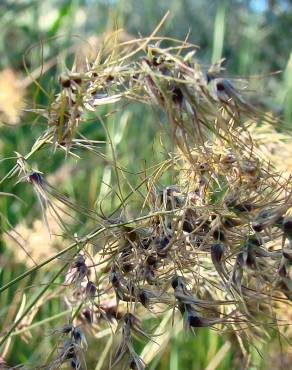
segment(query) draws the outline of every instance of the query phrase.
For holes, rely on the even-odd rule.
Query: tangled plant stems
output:
[[[254,338],[264,338],[272,329],[281,332],[282,321],[277,317],[278,307],[285,304],[289,307],[292,296],[291,266],[292,252],[291,181],[280,174],[260,153],[249,129],[253,123],[270,124],[271,118],[258,110],[248,102],[242,91],[222,76],[221,62],[206,69],[195,59],[196,47],[188,42],[158,37],[153,33],[149,38],[133,40],[119,44],[112,42],[114,35],[100,49],[94,61],[85,63],[83,71],[67,70],[59,78],[60,91],[48,108],[32,110],[47,120],[47,129],[26,157],[18,155],[17,163],[3,181],[18,174],[18,182],[27,181],[37,196],[47,223],[46,212],[54,215],[66,234],[71,229],[60,212],[81,214],[97,225],[93,231],[80,238],[76,236],[70,246],[32,268],[1,288],[1,293],[33,272],[56,260],[59,270],[25,309],[15,321],[2,330],[1,345],[6,345],[33,308],[45,304],[48,291],[53,295],[55,281],[60,274],[64,276],[63,283],[57,294],[72,312],[69,322],[54,330],[52,335],[56,338],[56,347],[39,368],[57,369],[65,365],[73,369],[85,369],[88,345],[85,336],[95,336],[100,328],[106,325],[110,327],[114,342],[111,352],[110,367],[130,369],[144,369],[146,364],[136,351],[134,338],[139,337],[148,341],[156,340],[142,325],[148,317],[156,317],[160,320],[171,311],[174,315],[173,322],[182,319],[185,330],[196,331],[203,327],[235,333],[244,356],[248,354]],[[145,177],[139,186],[139,194],[143,194],[142,216],[127,218],[127,208],[138,191],[136,187],[127,197],[117,190],[121,205],[109,215],[76,204],[59,192],[45,180],[45,176],[29,167],[28,159],[45,146],[51,145],[56,150],[64,150],[67,157],[74,154],[74,148],[92,151],[105,158],[105,154],[97,147],[96,142],[84,139],[78,130],[89,119],[88,111],[96,112],[97,107],[110,104],[127,104],[131,102],[146,103],[167,120],[167,125],[163,127],[175,149],[168,152],[164,162],[152,167],[152,174]],[[176,183],[161,188],[159,181],[168,171],[175,175]],[[127,173],[113,156],[107,159],[118,175]],[[97,117],[105,129],[110,143],[111,139],[102,117],[98,113]],[[56,205],[56,201],[63,203],[65,211]]]

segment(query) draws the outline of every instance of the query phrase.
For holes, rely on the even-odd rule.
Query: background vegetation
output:
[[[125,40],[138,35],[149,35],[168,9],[171,13],[163,29],[163,35],[183,39],[190,32],[189,41],[201,46],[197,53],[200,60],[207,65],[224,57],[228,76],[236,78],[242,76],[250,79],[250,92],[255,104],[275,112],[282,117],[288,130],[292,123],[292,48],[291,43],[292,1],[276,1],[254,0],[245,1],[163,0],[74,0],[14,1],[5,0],[0,2],[0,138],[1,159],[8,158],[16,151],[22,154],[28,153],[34,141],[45,128],[31,113],[23,115],[21,110],[25,105],[38,107],[47,104],[56,90],[58,75],[72,62],[74,53],[87,53],[98,48],[102,35],[117,28],[124,28],[122,36]],[[5,190],[19,196],[25,203],[9,197],[0,196],[0,208],[2,237],[0,243],[0,285],[4,285],[31,266],[31,262],[20,247],[19,235],[33,259],[38,260],[53,253],[61,246],[53,245],[41,220],[40,210],[29,187],[15,185],[15,181],[11,181]],[[153,362],[152,369],[240,369],[238,351],[231,338],[220,336],[206,329],[202,331],[195,337],[181,333],[172,338],[166,347]],[[81,203],[93,207],[98,199],[104,198],[108,190],[104,183],[111,184],[115,181],[106,162],[102,160],[97,164],[90,155],[82,161],[82,166],[71,158],[64,165],[62,153],[57,153],[51,161],[44,153],[40,152],[34,159],[36,163],[42,163],[41,171],[50,175],[50,181],[62,192]],[[127,108],[113,118],[109,117],[107,121],[121,163],[134,172],[144,160],[149,164],[160,158],[153,138],[156,127],[151,112],[138,106],[134,109]],[[41,336],[44,352],[51,343],[51,337],[37,327],[31,330],[32,335],[21,331],[14,337],[7,354],[7,362],[13,364],[35,362],[38,358],[34,351]],[[277,339],[272,337],[270,343],[262,345],[260,349],[264,355],[264,359],[255,351],[253,361],[254,369],[283,368],[292,361],[291,352],[285,348],[281,353]],[[6,307],[25,304],[25,285],[18,287],[18,293],[14,287],[1,294],[0,315],[0,331],[16,312]],[[54,320],[47,327],[57,327],[61,309],[59,300],[53,300],[37,314],[37,322],[51,316]],[[96,140],[104,140],[104,132],[93,123],[82,129],[82,133]],[[26,286],[38,287],[48,279],[49,272],[45,271],[41,274],[29,276]],[[7,159],[0,162],[0,179],[8,172],[14,161]],[[14,242],[7,238],[5,232],[7,226],[3,219],[7,219],[15,229]],[[105,211],[113,208],[115,200],[110,198],[103,205]],[[28,70],[38,78],[41,88],[35,85],[28,76]],[[136,141],[126,142],[127,134],[136,137]],[[30,49],[37,42],[37,47]]]

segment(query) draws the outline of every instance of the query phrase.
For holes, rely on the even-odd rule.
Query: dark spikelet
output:
[[[214,244],[211,248],[211,255],[212,261],[214,265],[216,264],[221,263],[224,253],[224,251],[225,249],[223,244],[221,243],[216,243],[218,244]]]
[[[283,228],[284,235],[290,240],[292,240],[292,217],[287,217],[287,218],[283,220],[282,228]]]

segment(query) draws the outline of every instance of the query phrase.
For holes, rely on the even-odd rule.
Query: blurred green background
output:
[[[31,114],[21,115],[21,108],[25,105],[29,107],[41,107],[48,104],[57,88],[57,78],[64,68],[72,63],[72,47],[85,54],[88,40],[97,49],[100,35],[118,28],[124,28],[124,39],[149,35],[166,12],[170,9],[170,15],[159,35],[183,39],[190,32],[189,41],[200,46],[197,56],[202,63],[207,65],[224,57],[226,70],[225,74],[231,78],[243,77],[249,79],[249,90],[254,103],[276,113],[283,119],[287,128],[292,127],[292,1],[284,0],[209,1],[203,0],[55,0],[0,0],[0,149],[1,159],[13,156],[15,151],[24,154],[28,152],[35,140],[45,129],[45,125]],[[45,244],[47,239],[37,238],[38,233],[44,232],[36,222],[41,216],[33,193],[27,185],[15,185],[15,181],[8,181],[0,190],[13,193],[25,201],[25,205],[10,197],[0,196],[1,231],[3,237],[0,242],[0,285],[5,284],[27,268],[26,258],[17,258],[18,251],[13,250],[12,245],[5,237],[5,231],[18,225],[18,232],[23,232],[36,259],[52,254],[49,249],[39,256],[40,243]],[[232,337],[221,336],[207,330],[202,330],[194,337],[182,333],[174,337],[152,364],[152,369],[195,369],[242,369],[239,351]],[[92,207],[98,198],[105,195],[107,191],[102,182],[115,183],[114,175],[101,159],[85,154],[80,162],[69,159],[64,166],[64,154],[42,151],[33,158],[31,164],[50,176],[55,186],[78,202]],[[160,158],[160,153],[156,151],[154,137],[156,128],[151,110],[138,106],[128,108],[106,122],[115,140],[115,146],[120,162],[132,171],[142,170],[145,160],[150,164]],[[291,351],[284,349],[281,354],[277,340],[273,337],[269,343],[259,345],[264,359],[254,350],[251,369],[288,368],[292,361]],[[13,365],[22,362],[34,362],[39,359],[38,355],[52,339],[48,337],[43,338],[42,348],[35,351],[42,331],[35,329],[36,334],[25,342],[18,337],[11,344],[7,360]],[[1,295],[0,314],[0,327],[5,324],[9,305],[15,298],[15,290],[12,288]],[[37,320],[56,315],[62,307],[60,302],[54,300],[38,313]],[[96,140],[104,140],[104,132],[93,123],[81,129],[84,135]],[[41,86],[49,93],[49,97],[27,78],[27,70],[38,73],[43,60],[44,73],[39,79]],[[4,176],[12,166],[14,160],[1,160],[0,177]],[[30,277],[27,285],[38,285],[39,279],[45,278],[46,272]],[[108,198],[104,205],[105,210],[110,210],[116,201]],[[139,181],[134,177],[130,179],[135,186]],[[126,137],[136,138],[125,142]]]

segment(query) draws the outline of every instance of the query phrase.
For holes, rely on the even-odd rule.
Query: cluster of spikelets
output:
[[[112,352],[111,367],[144,369],[145,364],[135,351],[134,338],[138,336],[154,341],[150,333],[143,330],[143,320],[147,312],[159,318],[172,310],[175,321],[182,317],[184,329],[192,331],[204,327],[235,333],[244,350],[254,336],[261,337],[287,323],[278,321],[276,308],[292,300],[292,283],[291,276],[292,252],[291,181],[279,173],[261,154],[251,136],[249,127],[255,124],[270,124],[271,118],[254,108],[244,96],[243,91],[222,75],[221,63],[204,69],[194,57],[194,46],[186,42],[153,37],[102,47],[95,61],[86,63],[83,71],[67,71],[59,77],[60,91],[47,110],[33,110],[47,119],[48,128],[27,157],[18,156],[17,164],[9,175],[19,174],[19,181],[27,180],[36,193],[49,231],[50,226],[45,215],[49,211],[64,229],[68,229],[60,212],[71,213],[68,208],[86,215],[99,225],[94,231],[79,239],[59,253],[66,255],[66,262],[60,273],[64,273],[65,301],[74,313],[70,324],[54,331],[60,338],[55,358],[44,366],[49,369],[55,369],[66,363],[73,369],[85,369],[87,345],[83,327],[95,327],[103,322],[112,327],[119,342]],[[142,213],[129,220],[124,212],[113,211],[114,217],[78,206],[54,189],[39,172],[34,171],[28,166],[27,159],[45,144],[52,144],[55,149],[63,149],[69,156],[75,147],[96,151],[94,142],[84,140],[77,128],[89,119],[88,112],[106,104],[126,104],[130,102],[140,102],[150,105],[167,124],[163,129],[167,132],[174,148],[163,162],[143,181],[144,199]],[[174,172],[177,183],[161,188],[158,180],[169,171]],[[131,200],[131,193],[120,207],[124,209]],[[66,205],[65,211],[57,205],[61,202]]]

